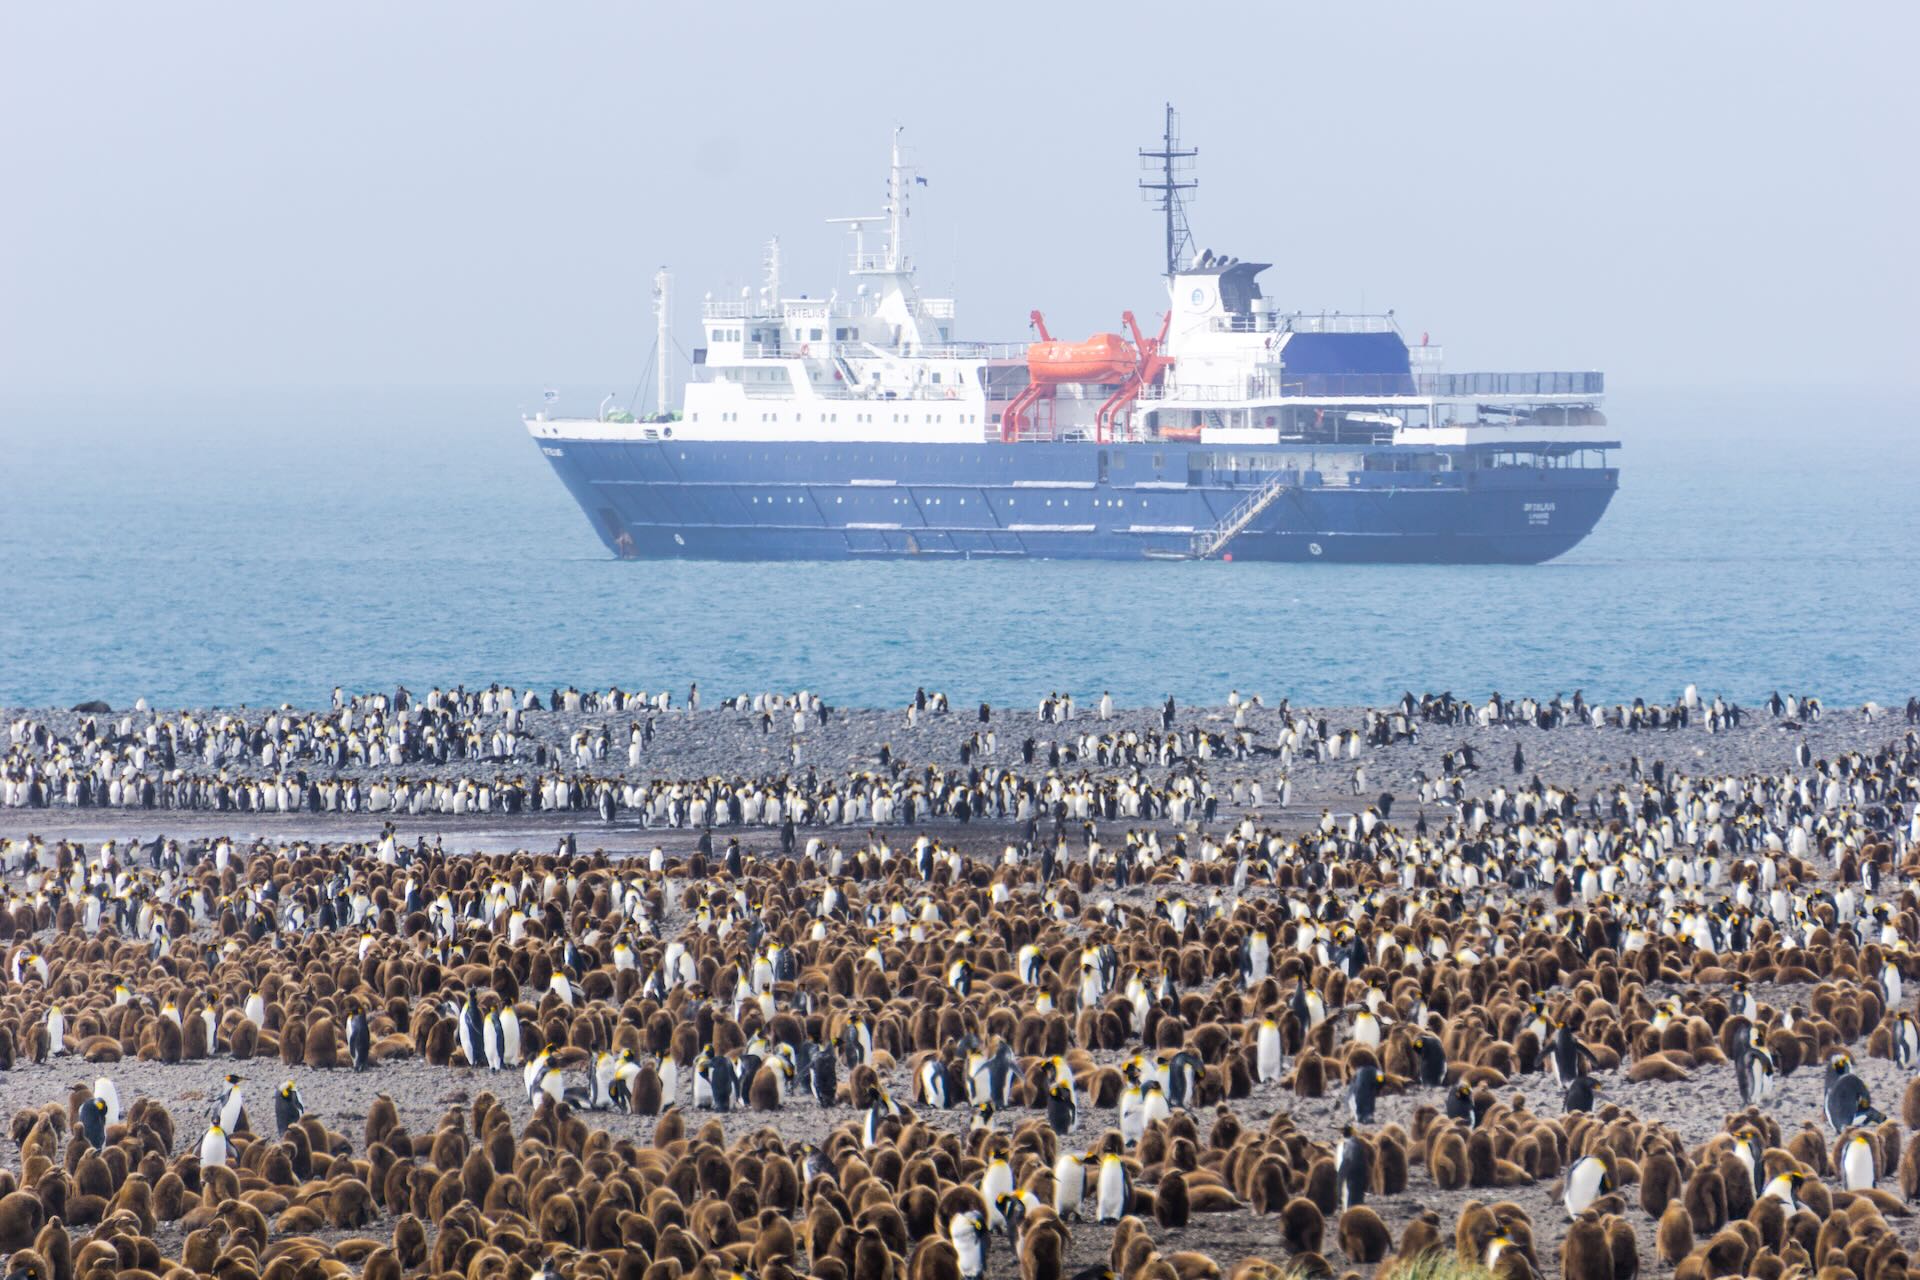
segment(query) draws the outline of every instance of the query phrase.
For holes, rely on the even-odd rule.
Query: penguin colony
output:
[[[517,814],[581,812],[662,827],[908,825],[946,817],[1046,821],[1067,810],[1182,822],[1226,804],[1289,804],[1295,773],[1310,777],[1339,763],[1350,794],[1366,794],[1369,749],[1419,744],[1421,733],[1603,729],[1636,735],[1699,726],[1715,734],[1754,724],[1803,730],[1822,721],[1818,699],[1773,695],[1763,715],[1690,691],[1674,703],[1589,704],[1580,693],[1547,701],[1493,695],[1478,704],[1445,694],[1407,695],[1388,709],[1341,713],[1351,724],[1233,692],[1226,706],[1180,724],[1171,698],[1157,713],[1115,713],[1109,696],[1080,714],[1068,695],[1049,696],[1034,713],[954,713],[945,694],[917,692],[899,729],[918,754],[895,752],[869,717],[849,740],[849,715],[808,692],[737,695],[701,715],[697,685],[680,701],[665,693],[554,689],[543,695],[498,684],[484,688],[344,695],[325,711],[154,713],[143,702],[119,717],[97,702],[63,713],[9,712],[0,772],[0,809],[70,807],[260,813]],[[1416,777],[1424,802],[1440,798],[1485,764],[1472,741],[1460,741]],[[723,756],[734,761],[760,756],[767,767],[750,772],[673,769],[682,760],[710,766]],[[1782,745],[1781,758],[1812,765],[1805,741]],[[1511,756],[1516,776],[1525,772],[1527,751],[1516,738]],[[1154,769],[1178,771],[1179,786],[1146,778]],[[1908,699],[1907,723],[1920,723],[1920,699]],[[1857,714],[1869,726],[1882,711],[1871,702]],[[688,746],[725,743],[720,756]],[[1208,770],[1231,772],[1216,790]]]
[[[1412,1273],[1438,1256],[1493,1274],[1896,1277],[1906,1272],[1920,1182],[1915,1007],[1920,750],[1911,736],[1805,773],[1698,779],[1658,769],[1591,798],[1528,784],[1451,794],[1431,828],[1408,831],[1376,813],[1285,832],[1242,819],[1211,835],[1138,827],[1061,842],[940,829],[896,846],[877,835],[788,857],[704,852],[621,862],[575,852],[456,858],[404,844],[135,839],[88,845],[5,837],[0,1065],[17,1160],[0,1173],[0,1249],[7,1276],[566,1276],[882,1280],[984,1276],[1145,1280]],[[307,1106],[334,1071],[383,1090],[364,1115],[318,1114]],[[1707,1082],[1743,1100],[1704,1132],[1677,1118]],[[154,1068],[170,1072],[164,1091],[123,1090],[113,1077]]]

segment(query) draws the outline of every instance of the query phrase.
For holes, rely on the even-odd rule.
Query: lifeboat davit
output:
[[[1077,343],[1049,340],[1032,343],[1026,348],[1030,380],[1035,383],[1120,383],[1132,376],[1139,364],[1135,347],[1118,333],[1095,334],[1088,341]]]

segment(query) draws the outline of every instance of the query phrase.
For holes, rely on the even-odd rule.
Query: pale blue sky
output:
[[[663,262],[676,271],[680,341],[691,347],[698,296],[755,282],[764,238],[782,236],[789,292],[827,292],[844,245],[823,220],[881,206],[888,128],[900,122],[925,177],[911,223],[927,292],[958,291],[965,335],[1016,339],[1036,305],[1066,334],[1112,327],[1128,305],[1147,319],[1161,308],[1158,222],[1135,193],[1135,148],[1152,140],[1171,97],[1200,156],[1197,243],[1273,264],[1264,285],[1287,308],[1395,309],[1405,326],[1447,344],[1454,368],[1605,367],[1617,385],[1911,384],[1914,347],[1918,7],[1745,4],[880,4],[9,4],[0,15],[0,385],[134,389],[344,384],[633,385],[647,359],[647,278]]]

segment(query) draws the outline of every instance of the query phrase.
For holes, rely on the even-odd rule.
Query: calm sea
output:
[[[899,705],[920,684],[968,701],[1029,702],[1054,689],[1142,704],[1166,695],[1218,703],[1231,687],[1317,703],[1379,702],[1410,690],[1670,697],[1689,681],[1752,703],[1776,688],[1820,693],[1832,703],[1899,702],[1920,689],[1919,426],[1912,396],[1616,392],[1607,410],[1625,449],[1621,491],[1595,534],[1568,556],[1542,567],[1486,568],[1071,563],[636,564],[612,562],[517,422],[525,391],[289,393],[94,400],[78,395],[0,395],[0,704],[64,704],[91,697],[169,705],[313,702],[332,690],[494,680],[674,689],[697,678],[710,699],[741,690],[808,687],[843,705]]]

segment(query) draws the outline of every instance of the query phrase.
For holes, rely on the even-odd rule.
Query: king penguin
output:
[[[90,1145],[97,1150],[105,1150],[107,1125],[106,1118],[107,1104],[96,1095],[81,1107],[78,1119],[80,1130]]]
[[[365,1012],[358,1002],[353,1002],[347,1022],[347,1038],[352,1071],[358,1072],[367,1070],[370,1064],[370,1030]]]
[[[1613,1186],[1610,1171],[1604,1156],[1586,1155],[1577,1160],[1568,1172],[1564,1201],[1570,1219],[1576,1219]]]
[[[1364,1203],[1365,1195],[1371,1176],[1371,1155],[1369,1146],[1356,1136],[1352,1126],[1343,1127],[1343,1136],[1335,1155],[1335,1171],[1339,1189],[1339,1208],[1344,1211]]]
[[[275,1099],[275,1116],[278,1135],[284,1137],[289,1127],[298,1121],[305,1111],[304,1102],[293,1080],[287,1079],[277,1092]]]
[[[1382,1073],[1374,1065],[1365,1065],[1356,1071],[1348,1092],[1348,1108],[1350,1116],[1355,1123],[1368,1124],[1373,1123],[1376,1096],[1383,1081]]]
[[[949,1236],[958,1257],[958,1269],[961,1280],[981,1280],[985,1273],[990,1236],[986,1217],[980,1210],[964,1210],[953,1215],[949,1223]]]
[[[1131,1179],[1122,1157],[1113,1153],[1107,1153],[1102,1157],[1096,1192],[1096,1217],[1101,1224],[1114,1224],[1130,1212],[1132,1199]]]
[[[1046,1112],[1048,1123],[1059,1136],[1065,1137],[1071,1134],[1078,1125],[1078,1110],[1073,1088],[1064,1082],[1056,1082],[1050,1092]]]
[[[200,1161],[202,1169],[225,1166],[232,1154],[233,1148],[224,1128],[218,1122],[209,1126],[200,1146]]]
[[[224,1077],[224,1089],[217,1094],[213,1112],[217,1127],[225,1133],[236,1132],[243,1109],[242,1077],[230,1073]]]
[[[1855,1130],[1846,1141],[1841,1161],[1842,1185],[1846,1191],[1866,1191],[1875,1187],[1877,1179],[1876,1158],[1872,1143],[1864,1132]]]

